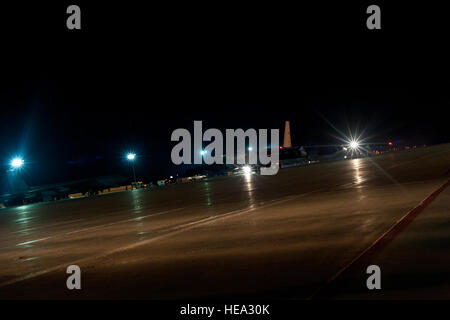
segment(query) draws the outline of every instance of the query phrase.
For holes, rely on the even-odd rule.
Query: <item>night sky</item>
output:
[[[207,8],[208,14],[196,7],[154,7],[147,10],[134,5],[88,7],[88,3],[78,2],[82,9],[82,31],[77,33],[65,29],[65,4],[43,7],[35,5],[25,10],[11,8],[2,20],[2,46],[3,56],[0,92],[0,157],[4,174],[13,155],[20,154],[26,159],[25,177],[30,186],[114,173],[130,176],[131,171],[124,157],[127,151],[134,151],[140,156],[136,164],[137,175],[151,180],[181,171],[170,164],[171,132],[180,127],[191,129],[194,120],[203,120],[204,128],[283,128],[284,121],[290,119],[293,145],[312,145],[340,143],[333,136],[337,134],[324,118],[340,129],[365,130],[373,142],[401,140],[411,144],[435,144],[449,141],[448,108],[450,101],[444,31],[435,21],[426,27],[410,26],[394,21],[394,15],[402,11],[395,8],[383,15],[385,29],[374,35],[364,29],[364,5],[343,8],[347,18],[342,20],[332,13],[338,7],[331,7],[328,13],[315,7],[295,15],[289,8],[249,7],[234,7]]]

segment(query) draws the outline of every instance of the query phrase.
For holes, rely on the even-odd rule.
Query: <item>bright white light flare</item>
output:
[[[22,166],[24,164],[24,160],[20,158],[14,158],[11,162],[11,166],[14,168],[18,168]]]

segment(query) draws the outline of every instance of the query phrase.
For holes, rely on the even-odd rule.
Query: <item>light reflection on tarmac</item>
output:
[[[281,170],[276,176],[245,175],[230,177],[222,177],[194,183],[118,193],[91,198],[68,200],[0,210],[0,298],[136,298],[165,299],[226,296],[239,297],[269,296],[274,297],[306,297],[392,225],[399,217],[419,203],[449,178],[444,175],[450,169],[450,144],[370,158],[356,159]],[[78,264],[82,271],[82,291],[66,290],[66,266]]]

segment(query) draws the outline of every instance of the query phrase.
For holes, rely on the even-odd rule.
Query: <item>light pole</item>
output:
[[[359,157],[360,155],[360,150],[359,152],[360,146],[360,142],[357,140],[350,140],[349,143],[348,147],[350,148],[351,152],[351,156],[353,159],[353,155],[356,154],[356,157]]]
[[[134,181],[136,186],[137,182],[135,172],[134,161],[136,157],[136,154],[133,153],[129,153],[127,156],[127,158],[131,163],[133,171]]]
[[[9,189],[12,194],[23,191],[24,182],[21,178],[20,175],[20,171],[24,164],[24,160],[20,157],[14,157],[10,162],[10,168],[7,172],[7,176],[9,187]],[[21,199],[23,205],[25,199]]]

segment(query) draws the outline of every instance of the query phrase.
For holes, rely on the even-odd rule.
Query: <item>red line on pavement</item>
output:
[[[366,264],[376,256],[404,230],[422,211],[436,199],[438,195],[446,189],[450,184],[450,180],[449,180],[427,197],[417,206],[408,212],[398,220],[384,233],[379,237],[368,247],[335,274],[321,287],[310,296],[307,298],[308,300],[315,299],[325,299],[334,295],[338,289],[336,283],[338,279],[342,278],[342,276],[359,267]]]

